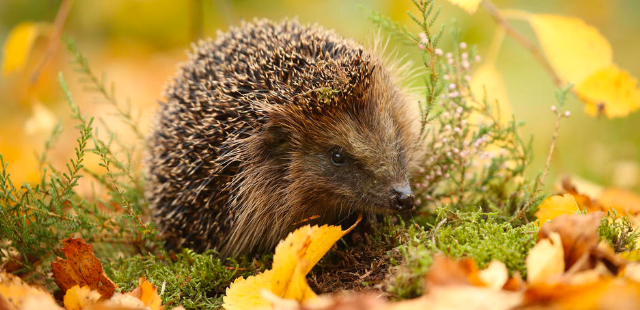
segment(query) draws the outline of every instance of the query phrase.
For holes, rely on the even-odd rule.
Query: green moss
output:
[[[427,232],[419,226],[410,226],[410,228],[404,232],[405,242],[389,253],[392,257],[391,264],[395,266],[391,268],[387,281],[387,291],[390,292],[394,299],[403,299],[414,298],[422,295],[423,291],[423,276],[430,269],[432,262],[432,252],[429,248],[428,243],[424,241],[427,237]]]
[[[514,226],[507,222],[503,222],[501,217],[494,213],[459,211],[452,212],[443,207],[436,211],[435,224],[426,223],[425,226],[413,225],[401,232],[395,232],[403,240],[402,244],[388,254],[392,256],[391,262],[395,265],[387,279],[387,290],[395,299],[404,299],[420,296],[423,292],[423,275],[431,268],[432,258],[435,253],[442,253],[448,256],[456,258],[468,257],[476,261],[480,269],[493,260],[498,260],[504,263],[511,273],[517,271],[526,276],[525,260],[529,251],[536,243],[538,228],[532,223],[520,226]],[[423,228],[430,226],[434,228],[430,230]]]
[[[616,252],[631,251],[636,249],[636,241],[640,234],[639,232],[634,230],[633,226],[627,217],[616,219],[618,214],[615,210],[608,211],[606,216],[604,216],[598,229],[598,233],[600,237],[600,240],[604,240],[611,245]]]
[[[449,224],[436,229],[433,248],[449,256],[458,258],[463,257],[471,257],[476,261],[479,267],[483,267],[493,260],[498,260],[504,263],[511,272],[518,271],[524,276],[526,275],[525,260],[529,250],[536,244],[538,228],[532,223],[516,227],[506,222],[501,224],[495,214],[488,214],[477,211],[476,212],[458,213],[453,214]]]
[[[120,258],[106,265],[106,271],[111,279],[117,284],[122,291],[130,291],[138,285],[138,278],[144,276],[158,287],[159,292],[164,288],[162,295],[163,305],[171,307],[182,305],[187,309],[208,309],[221,307],[224,294],[227,287],[237,278],[241,276],[247,276],[262,271],[268,267],[264,262],[270,261],[270,257],[265,256],[258,261],[253,262],[245,258],[239,260],[227,259],[220,259],[215,252],[207,252],[200,254],[184,249],[181,253],[172,255],[164,253],[157,256],[139,256]]]

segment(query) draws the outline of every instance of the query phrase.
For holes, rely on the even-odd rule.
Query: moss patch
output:
[[[106,271],[111,279],[117,284],[122,291],[130,291],[138,285],[138,278],[144,276],[157,286],[159,292],[164,291],[162,295],[163,305],[170,307],[182,305],[187,309],[208,309],[222,307],[222,298],[226,289],[236,277],[248,276],[262,271],[267,268],[270,257],[266,256],[258,260],[251,261],[245,258],[239,260],[227,259],[220,259],[215,252],[207,252],[199,254],[189,250],[183,250],[180,254],[165,253],[155,256],[137,256],[118,259],[106,265]]]

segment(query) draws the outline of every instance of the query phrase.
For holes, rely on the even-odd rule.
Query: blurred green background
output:
[[[318,23],[335,30],[343,36],[366,42],[376,28],[368,18],[370,11],[380,12],[414,28],[405,12],[413,7],[410,0],[309,0],[305,1],[217,0],[95,0],[91,1],[75,1],[63,31],[71,35],[97,72],[105,72],[108,79],[115,82],[118,99],[123,103],[130,97],[133,107],[141,111],[141,126],[146,129],[162,92],[163,85],[175,71],[179,62],[186,60],[185,52],[193,40],[200,36],[215,36],[216,31],[255,17],[278,19],[297,16],[303,23]],[[41,149],[54,123],[61,118],[65,131],[50,156],[54,164],[64,163],[71,156],[77,135],[68,116],[69,110],[56,81],[58,71],[63,71],[78,103],[86,114],[103,116],[108,119],[112,110],[106,104],[96,101],[98,94],[83,91],[78,74],[72,71],[70,55],[61,44],[35,85],[28,80],[46,50],[46,37],[37,41],[25,70],[0,78],[0,151],[10,165],[9,169],[17,182],[38,180],[37,164],[32,152]],[[562,122],[557,149],[546,184],[548,190],[562,174],[571,174],[601,185],[620,187],[638,191],[640,187],[640,112],[621,119],[591,118],[583,112],[583,103],[572,97],[566,105],[573,115]],[[532,177],[543,168],[552,135],[554,119],[549,107],[555,104],[554,87],[551,79],[530,54],[513,40],[506,36],[499,53],[497,66],[507,87],[509,99],[516,119],[526,122],[520,133],[525,137],[534,134],[534,161],[529,173]],[[640,0],[495,0],[497,7],[578,17],[599,29],[613,46],[615,63],[636,77],[640,77],[640,17]],[[444,0],[439,0],[436,4],[442,6],[441,22],[449,25],[455,20],[465,42],[478,45],[481,56],[486,54],[496,29],[495,23],[481,7],[473,16]],[[59,0],[0,0],[0,42],[4,42],[11,28],[23,21],[53,22],[60,4]],[[510,21],[513,26],[535,42],[534,33],[524,21]],[[416,47],[401,47],[401,53],[411,53],[409,59],[420,62]],[[452,48],[448,35],[440,46],[446,50]],[[87,162],[90,167],[98,163]]]

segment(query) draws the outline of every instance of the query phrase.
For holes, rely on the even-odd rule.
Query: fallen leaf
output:
[[[530,251],[526,259],[527,277],[529,283],[534,284],[545,281],[550,278],[561,275],[565,269],[565,263],[563,247],[560,235],[556,232],[552,232],[548,237],[540,240],[538,242]]]
[[[624,252],[623,252],[619,254],[622,258],[628,260],[626,261],[640,262],[640,250],[632,250],[634,251]]]
[[[5,310],[22,310],[61,309],[50,294],[44,290],[25,284],[20,278],[4,272],[0,272],[0,309]]]
[[[599,238],[597,231],[604,214],[601,211],[587,214],[574,214],[562,215],[543,225],[538,234],[539,239],[550,238],[551,234],[557,233],[560,237],[564,255],[564,265],[566,269],[570,268],[581,258],[590,254],[592,249],[596,248],[598,244]],[[584,268],[591,269],[595,261]]]
[[[333,294],[322,295],[315,299],[305,302],[301,304],[294,300],[281,298],[269,291],[263,290],[262,296],[273,305],[273,309],[284,310],[299,310],[297,309],[314,310],[384,310],[391,306],[385,299],[376,294],[366,293],[353,293],[345,292]]]
[[[126,294],[116,293],[109,299],[101,301],[97,303],[88,305],[84,310],[134,310],[149,309],[141,300],[134,296]]]
[[[561,190],[564,191],[573,196],[580,210],[585,210],[588,212],[603,211],[605,210],[601,204],[596,200],[591,198],[592,196],[579,192],[577,188],[569,177],[563,177],[561,185]],[[599,193],[603,190],[600,188],[597,192]],[[596,187],[596,185],[588,185],[592,187]]]
[[[470,14],[474,14],[478,7],[481,2],[481,0],[448,0],[452,3],[460,7],[466,11]]]
[[[636,263],[631,263],[626,265],[621,273],[621,276],[636,282],[640,283],[640,263],[634,262]]]
[[[488,288],[472,286],[457,285],[452,286],[436,287],[430,290],[428,294],[422,297],[390,304],[387,309],[392,310],[409,310],[418,309],[441,310],[503,310],[512,309],[522,303],[524,299],[522,292],[502,291],[496,291]]]
[[[458,285],[464,285],[485,286],[479,275],[479,271],[474,260],[468,258],[459,260],[452,259],[443,255],[436,255],[433,259],[433,264],[425,276],[425,286],[428,288],[437,286]]]
[[[536,33],[545,54],[551,64],[562,80],[575,84],[580,83],[598,70],[612,65],[612,50],[609,43],[596,28],[586,24],[582,19],[555,15],[539,15],[531,14],[529,18],[530,23]]]
[[[286,239],[277,244],[273,261],[273,268],[255,276],[236,279],[227,290],[223,306],[226,310],[239,309],[271,308],[271,302],[263,297],[263,290],[266,290],[281,298],[295,300],[299,302],[315,298],[316,294],[311,290],[306,280],[306,275],[311,269],[338,240],[353,229],[359,222],[361,218],[348,229],[343,231],[339,226],[324,225],[319,227],[307,225],[299,228],[288,235]]]
[[[553,219],[561,215],[566,214],[574,214],[575,212],[580,210],[578,206],[574,197],[568,193],[564,195],[554,195],[547,198],[538,206],[538,210],[535,215],[539,220],[539,225],[544,225],[548,221]]]
[[[602,205],[603,205],[608,209],[612,207],[618,212],[625,215],[636,215],[640,214],[640,196],[635,193],[629,191],[618,189],[610,188],[604,190],[601,195],[598,199]]]
[[[3,52],[2,71],[5,76],[15,71],[18,71],[24,68],[27,62],[29,55],[37,37],[39,30],[38,24],[31,22],[22,22],[12,28],[5,42],[4,41]]]
[[[153,284],[148,281],[143,277],[138,279],[139,285],[132,292],[126,293],[141,300],[145,306],[152,310],[159,310],[164,308],[161,305],[162,301],[156,289]]]
[[[64,305],[67,310],[80,310],[84,309],[88,305],[96,303],[100,299],[101,295],[97,291],[93,290],[87,286],[82,287],[75,285],[66,292],[63,298]]]
[[[525,294],[525,302],[523,307],[517,309],[594,309],[638,309],[640,306],[640,286],[638,283],[624,279],[618,279],[610,277],[598,277],[589,282],[581,284],[568,284],[561,282],[550,284],[544,283],[528,288]]]
[[[110,298],[114,293],[116,289],[116,285],[106,276],[101,263],[94,255],[92,246],[85,243],[80,239],[72,238],[68,238],[63,241],[63,246],[62,250],[66,257],[66,260],[59,257],[51,263],[52,267],[53,276],[56,283],[64,293],[72,287],[76,285],[88,287],[99,292],[103,298]]]
[[[494,290],[501,290],[505,285],[509,279],[509,275],[508,270],[505,264],[496,260],[494,260],[489,263],[487,267],[479,272],[479,278],[490,288]]]

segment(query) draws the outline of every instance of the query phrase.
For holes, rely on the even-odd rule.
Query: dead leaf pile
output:
[[[430,270],[424,277],[426,293],[418,298],[392,303],[372,294],[352,294],[323,295],[308,299],[291,299],[272,290],[262,290],[260,307],[274,309],[368,309],[383,310],[424,309],[634,309],[640,308],[640,263],[630,263],[614,252],[608,244],[599,241],[597,230],[603,215],[602,211],[588,214],[566,214],[558,216],[542,226],[538,236],[538,243],[531,250],[526,261],[527,281],[518,273],[510,275],[503,262],[494,261],[481,271],[472,259],[455,260],[442,256],[436,256]],[[234,284],[228,291],[235,298],[258,295],[256,286],[241,287]],[[251,307],[241,307],[239,303],[232,304],[225,299],[225,309],[245,309]],[[285,243],[293,241],[294,232],[284,243],[297,248],[296,243]],[[274,283],[262,281],[267,288]],[[303,234],[316,233],[307,229]],[[239,280],[240,284],[248,280]]]
[[[0,273],[0,310],[29,310],[52,309],[81,310],[130,310],[137,309],[162,310],[161,299],[155,286],[144,278],[139,279],[138,287],[128,293],[116,293],[117,288],[113,281],[106,276],[101,263],[94,255],[92,246],[85,243],[81,239],[68,238],[63,241],[63,249],[66,259],[58,257],[52,264],[53,278],[63,294],[62,301],[63,309],[50,293],[42,289],[28,285],[19,278],[4,272]],[[177,306],[176,310],[183,309]]]

